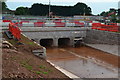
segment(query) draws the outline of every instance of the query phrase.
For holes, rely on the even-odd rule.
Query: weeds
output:
[[[22,66],[29,70],[32,70],[32,66],[28,64],[29,60],[27,61],[22,61],[21,64]]]
[[[37,74],[48,74],[48,73],[53,71],[51,70],[46,68],[45,66],[41,65],[40,64],[39,68],[45,70],[45,71],[37,71],[33,70],[33,67],[27,63],[31,60],[29,59],[26,61],[22,61],[20,64],[28,70],[29,70]],[[46,70],[47,70],[48,71],[46,71]]]
[[[34,72],[37,74],[48,74],[48,72],[38,71]]]
[[[40,65],[39,68],[44,69],[46,69],[46,67],[42,65]]]
[[[48,74],[48,72],[41,72],[44,74]]]
[[[40,71],[36,71],[36,74],[40,74],[42,72]]]
[[[30,42],[27,44],[34,45],[34,43],[32,42]]]
[[[17,60],[17,58],[13,56],[12,58],[11,56],[11,60]]]

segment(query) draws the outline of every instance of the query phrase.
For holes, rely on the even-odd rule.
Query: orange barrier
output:
[[[120,26],[117,26],[117,24],[111,25],[107,25],[99,23],[93,23],[92,25],[92,29],[102,30],[105,31],[118,32],[119,32],[119,29],[118,29]]]
[[[21,38],[21,29],[20,31],[19,27],[16,26],[15,23],[10,23],[9,26],[9,30],[16,39],[20,40]]]

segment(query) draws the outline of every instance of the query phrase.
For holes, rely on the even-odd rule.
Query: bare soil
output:
[[[7,35],[3,35],[4,38],[8,41],[13,44],[16,49],[11,49],[3,48],[2,51],[3,55],[2,56],[2,77],[3,79],[8,78],[17,78],[16,80],[19,78],[21,78],[27,80],[28,80],[28,78],[34,79],[37,80],[34,78],[48,78],[52,80],[60,80],[58,79],[65,80],[72,80],[65,75],[59,71],[51,65],[45,60],[38,57],[32,54],[31,50],[37,48],[43,48],[35,44],[30,40],[29,40],[25,37],[22,35],[22,37],[21,41],[18,42],[21,42],[25,44],[23,45],[17,45],[18,41],[16,41],[14,39],[10,40],[5,36]]]

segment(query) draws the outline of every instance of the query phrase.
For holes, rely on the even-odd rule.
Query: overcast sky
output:
[[[57,5],[70,6],[74,6],[76,3],[81,2],[85,3],[86,4],[90,7],[91,7],[93,15],[94,14],[98,14],[102,12],[103,11],[107,11],[111,8],[116,8],[117,10],[118,6],[118,3],[120,0],[88,0],[90,1],[86,0],[50,0],[51,1],[51,5]],[[22,6],[27,7],[31,7],[32,4],[35,3],[49,4],[49,0],[6,0],[8,1],[6,2],[8,7],[9,8],[13,10],[14,10],[18,7]]]

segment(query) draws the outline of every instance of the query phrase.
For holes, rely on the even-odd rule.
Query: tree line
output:
[[[8,10],[7,6],[5,2],[0,2],[0,4],[2,4],[1,8],[2,6],[2,11],[8,11],[9,9]]]
[[[77,3],[76,5],[72,6],[64,6],[50,5],[50,11],[54,14],[52,15],[61,16],[66,16],[81,15],[92,15],[92,11],[90,7],[84,3],[79,3],[81,2]],[[37,3],[33,4],[30,8],[26,7],[18,7],[15,11],[15,15],[35,15],[44,16],[48,15],[49,11],[49,5],[47,5],[39,3]]]

